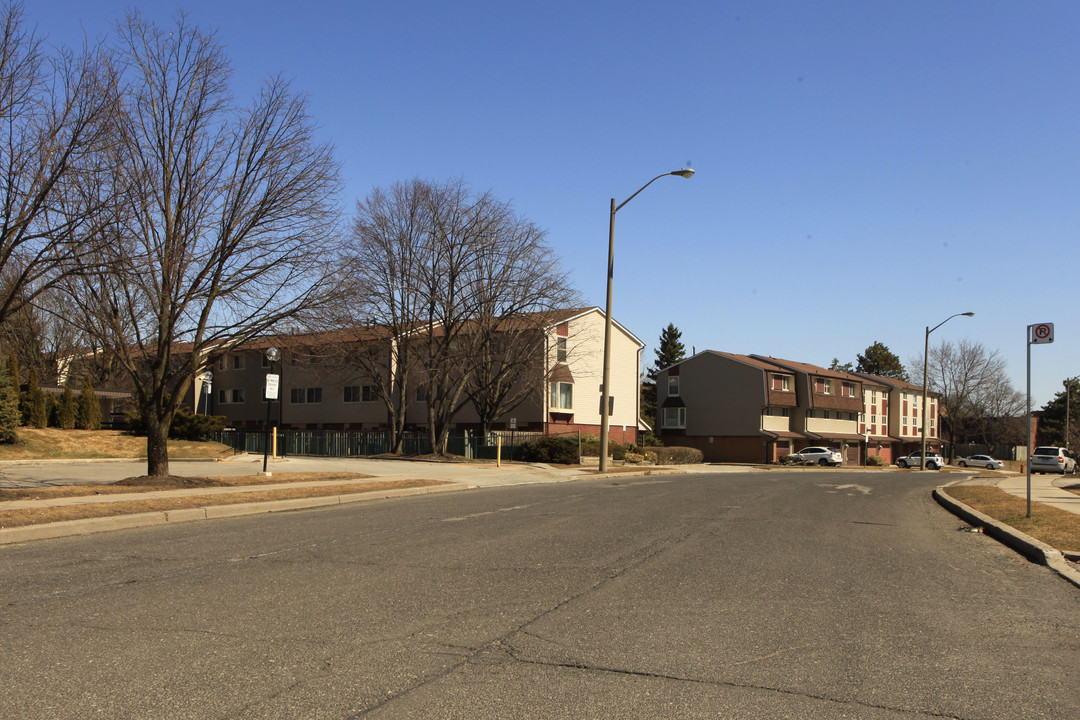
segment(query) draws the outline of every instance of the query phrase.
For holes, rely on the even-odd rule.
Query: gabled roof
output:
[[[913,391],[918,393],[922,393],[922,386],[916,385],[904,380],[856,372],[855,374],[869,379],[881,385],[901,390]],[[940,394],[928,388],[928,395],[938,396]]]
[[[771,362],[790,369],[797,372],[813,375],[857,382],[862,382],[863,378],[841,371],[835,371],[811,364],[770,357],[766,358],[762,356],[756,355],[752,357]]]

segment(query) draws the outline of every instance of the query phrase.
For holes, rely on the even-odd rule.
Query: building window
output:
[[[321,403],[322,399],[322,387],[313,387],[311,388],[292,388],[290,391],[290,402],[293,404],[314,404]]]
[[[343,402],[347,403],[368,402],[373,402],[377,399],[377,395],[374,386],[368,385],[363,386],[347,386],[343,388]]]
[[[667,393],[669,397],[678,397],[680,394],[680,376],[668,376],[668,391]]]
[[[855,386],[853,383],[844,382],[842,385],[842,397],[855,397]]]
[[[366,385],[364,386],[347,386],[343,388],[343,402],[347,403],[368,402],[374,402],[377,398],[374,386]]]
[[[686,408],[678,407],[680,408],[663,408],[663,427],[675,429],[685,428]]]
[[[553,382],[550,384],[551,390],[550,407],[561,410],[573,410],[573,383]]]
[[[763,414],[767,416],[782,417],[790,417],[790,408],[784,407],[776,407],[770,406],[765,408]]]
[[[228,390],[221,388],[218,392],[218,400],[219,404],[240,404],[245,402],[245,390],[241,388]]]
[[[567,337],[557,337],[557,362],[563,363],[567,362],[568,353],[567,346]]]
[[[235,370],[241,370],[245,369],[245,356],[241,354],[237,354],[232,356],[232,368]]]
[[[784,375],[772,375],[772,389],[776,391],[790,391],[791,387],[790,386],[791,377]]]

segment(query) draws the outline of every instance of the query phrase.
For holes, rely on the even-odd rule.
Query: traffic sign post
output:
[[[1027,518],[1031,518],[1031,475],[1030,462],[1033,451],[1033,428],[1031,394],[1031,344],[1048,344],[1054,342],[1054,323],[1040,323],[1027,326],[1027,339],[1026,343],[1027,357],[1027,405],[1026,403],[1028,425],[1027,436],[1027,447],[1028,461],[1026,465],[1027,505]]]
[[[1054,327],[1053,323],[1042,323],[1029,326],[1029,343],[1036,344],[1052,343],[1054,339]]]

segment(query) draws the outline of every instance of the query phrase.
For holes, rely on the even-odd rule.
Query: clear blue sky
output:
[[[41,33],[64,45],[104,36],[129,5],[164,23],[181,6],[198,26],[216,29],[235,65],[235,93],[246,100],[264,75],[281,72],[311,98],[311,111],[339,153],[348,185],[342,201],[347,211],[373,188],[415,177],[437,180],[458,177],[513,203],[520,214],[543,226],[588,303],[603,306],[609,198],[622,201],[655,175],[690,164],[698,173],[693,179],[662,178],[617,214],[614,316],[646,343],[647,364],[664,325],[680,327],[687,349],[758,353],[824,365],[851,360],[877,340],[908,362],[922,354],[924,330],[956,312],[975,311],[975,318],[956,318],[932,334],[932,340],[970,338],[1004,354],[1016,389],[1025,390],[1026,325],[1055,322],[1056,343],[1032,347],[1033,406],[1049,401],[1065,377],[1080,374],[1080,322],[1077,318],[1077,230],[1080,219],[1080,3],[1062,0],[1000,2],[993,0],[610,2],[536,2],[195,0],[133,3],[110,0],[29,0],[24,9]]]

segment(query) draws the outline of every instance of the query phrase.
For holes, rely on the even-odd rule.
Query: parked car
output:
[[[987,455],[971,455],[973,456],[957,459],[957,465],[963,469],[969,466],[978,467],[982,467],[991,470],[998,470],[1003,469],[1004,463]]]
[[[814,464],[824,466],[836,466],[842,464],[843,459],[841,454],[837,449],[833,448],[819,447],[811,446],[798,451],[789,456],[794,463],[801,464]]]
[[[916,467],[922,466],[921,455],[921,451],[916,451],[907,456],[897,459],[897,466],[901,468]],[[929,470],[936,470],[944,466],[945,462],[942,456],[938,453],[932,451],[928,451],[926,457],[926,468]]]
[[[1030,472],[1035,473],[1046,473],[1071,474],[1076,471],[1076,461],[1067,449],[1059,447],[1048,446],[1046,447],[1037,447],[1030,458]]]

